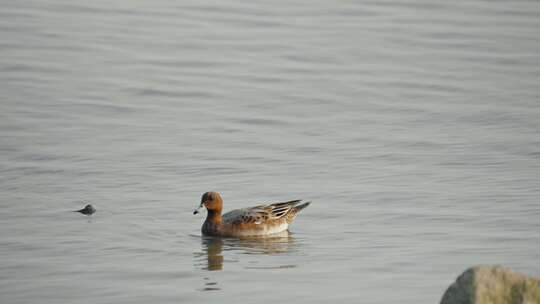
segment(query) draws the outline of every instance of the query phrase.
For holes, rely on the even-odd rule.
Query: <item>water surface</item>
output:
[[[28,1],[3,1],[0,16],[0,303],[202,303],[236,300],[255,304],[286,300],[297,303],[437,303],[448,285],[467,267],[478,264],[501,264],[540,277],[540,33],[540,3],[536,1],[470,1],[459,3],[436,1],[164,1]],[[202,193],[211,190],[222,192],[227,210],[263,203],[301,198],[314,201],[298,218],[287,237],[259,240],[207,239],[199,235],[203,217],[191,215]],[[92,218],[71,212],[91,202],[98,211]]]

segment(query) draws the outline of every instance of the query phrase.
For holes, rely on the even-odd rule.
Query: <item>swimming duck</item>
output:
[[[296,217],[298,212],[308,206],[310,202],[301,203],[301,200],[295,200],[234,210],[222,215],[223,200],[221,196],[218,192],[207,192],[202,195],[201,202],[198,208],[194,210],[193,214],[197,214],[200,208],[205,207],[208,211],[206,219],[201,229],[203,235],[212,236],[238,237],[245,236],[259,236],[270,235],[282,232],[286,230]]]

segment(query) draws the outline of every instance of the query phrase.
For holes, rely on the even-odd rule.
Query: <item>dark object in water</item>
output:
[[[86,215],[91,215],[96,212],[96,210],[92,205],[88,204],[82,209],[76,211],[74,212],[79,212]]]

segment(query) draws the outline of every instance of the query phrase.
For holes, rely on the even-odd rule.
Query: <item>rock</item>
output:
[[[445,292],[440,303],[443,304],[540,304],[540,279],[531,277],[512,271],[511,269],[498,266],[491,267],[485,266],[479,266],[470,268],[460,275],[456,280]]]

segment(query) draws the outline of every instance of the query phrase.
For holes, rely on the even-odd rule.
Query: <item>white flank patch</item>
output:
[[[266,233],[264,234],[274,234],[282,232],[288,229],[288,223],[282,223],[284,224],[274,226],[266,229]]]
[[[262,227],[259,229],[246,230],[241,232],[241,236],[258,236],[276,234],[284,231],[288,229],[289,224],[288,223],[284,223],[279,225],[274,225],[270,227]]]

